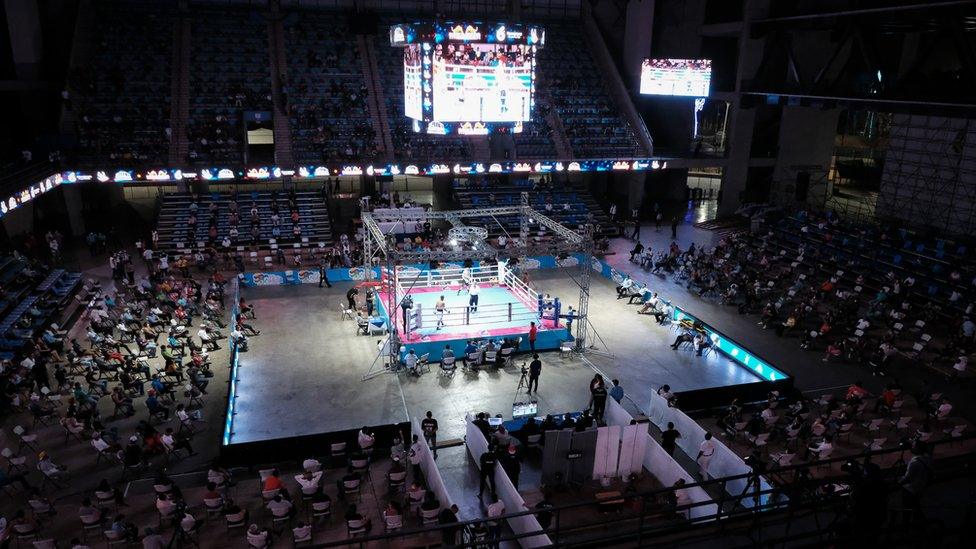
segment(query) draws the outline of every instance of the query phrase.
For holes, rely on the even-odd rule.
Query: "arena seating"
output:
[[[538,64],[552,100],[552,105],[561,119],[575,156],[579,158],[598,158],[631,157],[639,154],[639,147],[629,127],[619,114],[604,85],[600,72],[595,64],[578,28],[558,23],[547,23],[546,46],[540,51]]]
[[[516,150],[517,158],[521,160],[534,159],[552,159],[558,156],[553,143],[552,130],[543,115],[551,107],[537,102],[536,107],[535,120],[524,124],[522,133],[515,135]]]
[[[302,247],[318,247],[320,242],[329,248],[332,240],[328,210],[319,193],[312,191],[296,191],[296,200],[300,218],[301,238],[297,240],[293,237],[287,199],[284,193],[274,195],[270,192],[255,191],[248,193],[242,193],[238,196],[239,236],[236,240],[232,239],[232,246],[242,246],[251,243],[250,210],[253,204],[259,211],[258,216],[261,222],[258,246],[265,250],[275,244],[290,248],[299,243]],[[217,244],[226,236],[230,236],[231,225],[229,207],[233,195],[216,193],[200,196],[198,202],[198,223],[195,231],[189,230],[187,226],[193,196],[185,193],[174,193],[165,195],[158,218],[159,248],[173,252],[183,249],[199,248],[209,242],[207,217],[210,204],[214,202],[218,205]],[[272,206],[275,195],[280,208],[280,235],[276,239],[273,233]]]
[[[98,26],[91,31],[98,40],[90,67],[71,75],[69,87],[74,97],[75,117],[78,124],[81,161],[102,162],[110,159],[121,165],[146,164],[160,164],[166,161],[169,150],[170,104],[172,51],[175,14],[169,3],[95,2],[93,6],[96,14],[92,19]]]
[[[190,115],[188,129],[190,161],[196,163],[243,163],[244,124],[242,117],[245,111],[271,111],[271,95],[267,22],[262,14],[248,10],[238,10],[226,5],[219,10],[200,8],[194,10],[192,18],[190,84]]]
[[[39,265],[31,265],[22,259],[4,255],[0,260],[0,285],[3,289],[0,299],[0,358],[13,358],[13,351],[19,349],[41,329],[54,321],[64,304],[70,300],[71,294],[81,278],[81,274],[68,272],[59,268],[50,269]]]
[[[284,21],[286,33],[285,41],[288,54],[288,77],[287,94],[295,160],[301,164],[321,164],[341,160],[375,157],[376,142],[366,105],[367,94],[354,35],[350,34],[342,18],[334,14],[309,10],[288,15]]]
[[[587,191],[575,189],[570,185],[558,186],[559,190],[541,190],[536,183],[530,179],[513,180],[505,186],[494,184],[484,187],[471,187],[455,181],[453,190],[462,209],[494,207],[520,204],[520,192],[530,192],[530,205],[539,211],[547,214],[555,220],[571,228],[580,227],[592,214],[597,227],[597,234],[609,234],[614,229],[607,216]],[[515,235],[519,229],[519,221],[516,215],[497,219],[503,224],[504,228],[491,217],[465,221],[480,224],[488,228],[490,238],[496,238],[506,231]]]

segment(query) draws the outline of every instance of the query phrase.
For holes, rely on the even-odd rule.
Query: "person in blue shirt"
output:
[[[150,389],[146,401],[146,405],[151,414],[162,413],[167,421],[170,416],[170,409],[162,405],[156,395],[156,391]]]
[[[612,379],[612,387],[609,392],[609,396],[614,399],[618,403],[620,403],[624,395],[624,391],[620,384],[619,379]]]

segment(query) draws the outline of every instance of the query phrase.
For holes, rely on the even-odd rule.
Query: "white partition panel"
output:
[[[433,492],[441,503],[442,508],[448,508],[454,503],[445,487],[443,479],[436,464],[432,453],[427,444],[422,444],[421,455],[421,469],[426,480],[427,484],[427,488]],[[424,435],[417,418],[413,418],[411,422],[413,434],[418,436],[420,441],[424,441]]]
[[[499,499],[505,503],[506,513],[513,513],[527,510],[524,500],[512,483],[502,466],[498,465],[495,470],[495,486]],[[480,429],[472,423],[473,418],[469,413],[466,417],[466,435],[465,439],[468,450],[474,461],[480,468],[480,457],[488,448],[488,443]],[[541,527],[534,515],[519,516],[508,520],[509,527],[517,534],[540,531]],[[524,548],[547,547],[552,545],[550,538],[544,534],[519,538],[520,545]]]
[[[631,435],[636,435],[634,458],[636,462],[632,466],[639,470],[642,466],[664,486],[671,486],[679,479],[684,479],[687,484],[695,483],[694,479],[647,433],[647,428],[645,424],[629,425],[633,417],[621,406],[610,398],[607,405],[606,416],[608,423],[627,426],[623,433],[624,440]],[[684,489],[690,503],[704,503],[712,499],[704,489],[696,486]],[[688,515],[692,518],[714,516],[717,512],[717,505],[713,503],[690,508]],[[623,472],[625,456],[622,451],[619,469]],[[631,429],[628,434],[627,428]]]
[[[610,425],[612,426],[600,427],[597,431],[597,442],[595,450],[593,473],[593,478],[597,480],[607,478],[619,476],[617,468],[620,446],[620,426]]]
[[[656,393],[652,393],[648,414],[650,418],[660,429],[664,430],[668,422],[673,422],[682,437],[677,440],[678,446],[690,457],[695,458],[698,454],[699,446],[704,439],[705,431],[698,423],[678,409],[670,407],[665,399]],[[749,474],[751,470],[742,459],[721,442],[716,435],[711,439],[715,444],[715,451],[709,464],[708,474],[711,478]],[[726,490],[730,496],[741,497],[747,485],[746,478],[726,482]],[[754,503],[750,496],[741,499],[741,504],[746,507],[751,507]],[[763,490],[768,490],[770,487],[766,480],[761,478],[760,485]],[[768,495],[763,495],[762,503],[768,503]]]

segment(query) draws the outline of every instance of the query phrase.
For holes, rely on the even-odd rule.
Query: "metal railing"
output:
[[[775,535],[783,521],[792,524],[813,514],[834,510],[838,518],[846,511],[849,497],[855,490],[856,474],[845,472],[858,469],[880,457],[901,454],[896,462],[882,471],[883,479],[893,482],[904,470],[906,448],[890,448],[812,462],[771,468],[761,474],[765,476],[777,475],[782,484],[765,489],[760,489],[754,473],[725,477],[687,485],[682,488],[701,487],[710,493],[720,492],[723,496],[696,503],[673,505],[656,503],[669,500],[673,487],[638,492],[629,485],[623,489],[619,499],[633,508],[635,513],[597,514],[593,508],[601,503],[596,499],[542,509],[522,510],[505,514],[499,521],[522,516],[548,513],[551,517],[550,526],[541,530],[517,534],[505,533],[492,542],[515,542],[545,533],[558,545],[589,543],[637,542],[637,546],[652,538],[659,542],[666,536],[727,536],[741,518],[748,521],[744,527],[750,540],[762,539],[765,531]],[[456,530],[456,547],[485,547],[486,540],[477,534],[487,531],[487,519],[481,519],[400,530],[311,545],[318,548],[351,546],[398,539],[409,542],[411,538],[438,536],[445,530]],[[933,469],[933,482],[945,481],[970,472],[976,455],[966,454],[951,456],[946,451]],[[813,529],[806,532],[786,529],[789,538],[798,540],[827,536],[828,526],[816,521]],[[931,453],[937,456],[950,445],[964,443],[975,436],[929,442]],[[743,479],[750,481],[739,496],[727,495],[725,484]],[[841,473],[815,478],[808,475],[812,468],[828,468],[832,473],[834,464],[849,464],[841,467]],[[690,509],[714,504],[718,508],[715,514],[690,519]],[[749,509],[738,504],[746,497],[758,502]],[[580,513],[594,516],[593,522],[580,520]]]

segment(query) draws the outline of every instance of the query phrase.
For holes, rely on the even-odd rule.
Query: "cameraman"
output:
[[[537,353],[533,354],[533,359],[529,366],[529,378],[527,394],[531,394],[534,388],[535,392],[538,393],[538,387],[539,377],[541,373],[542,364]]]

